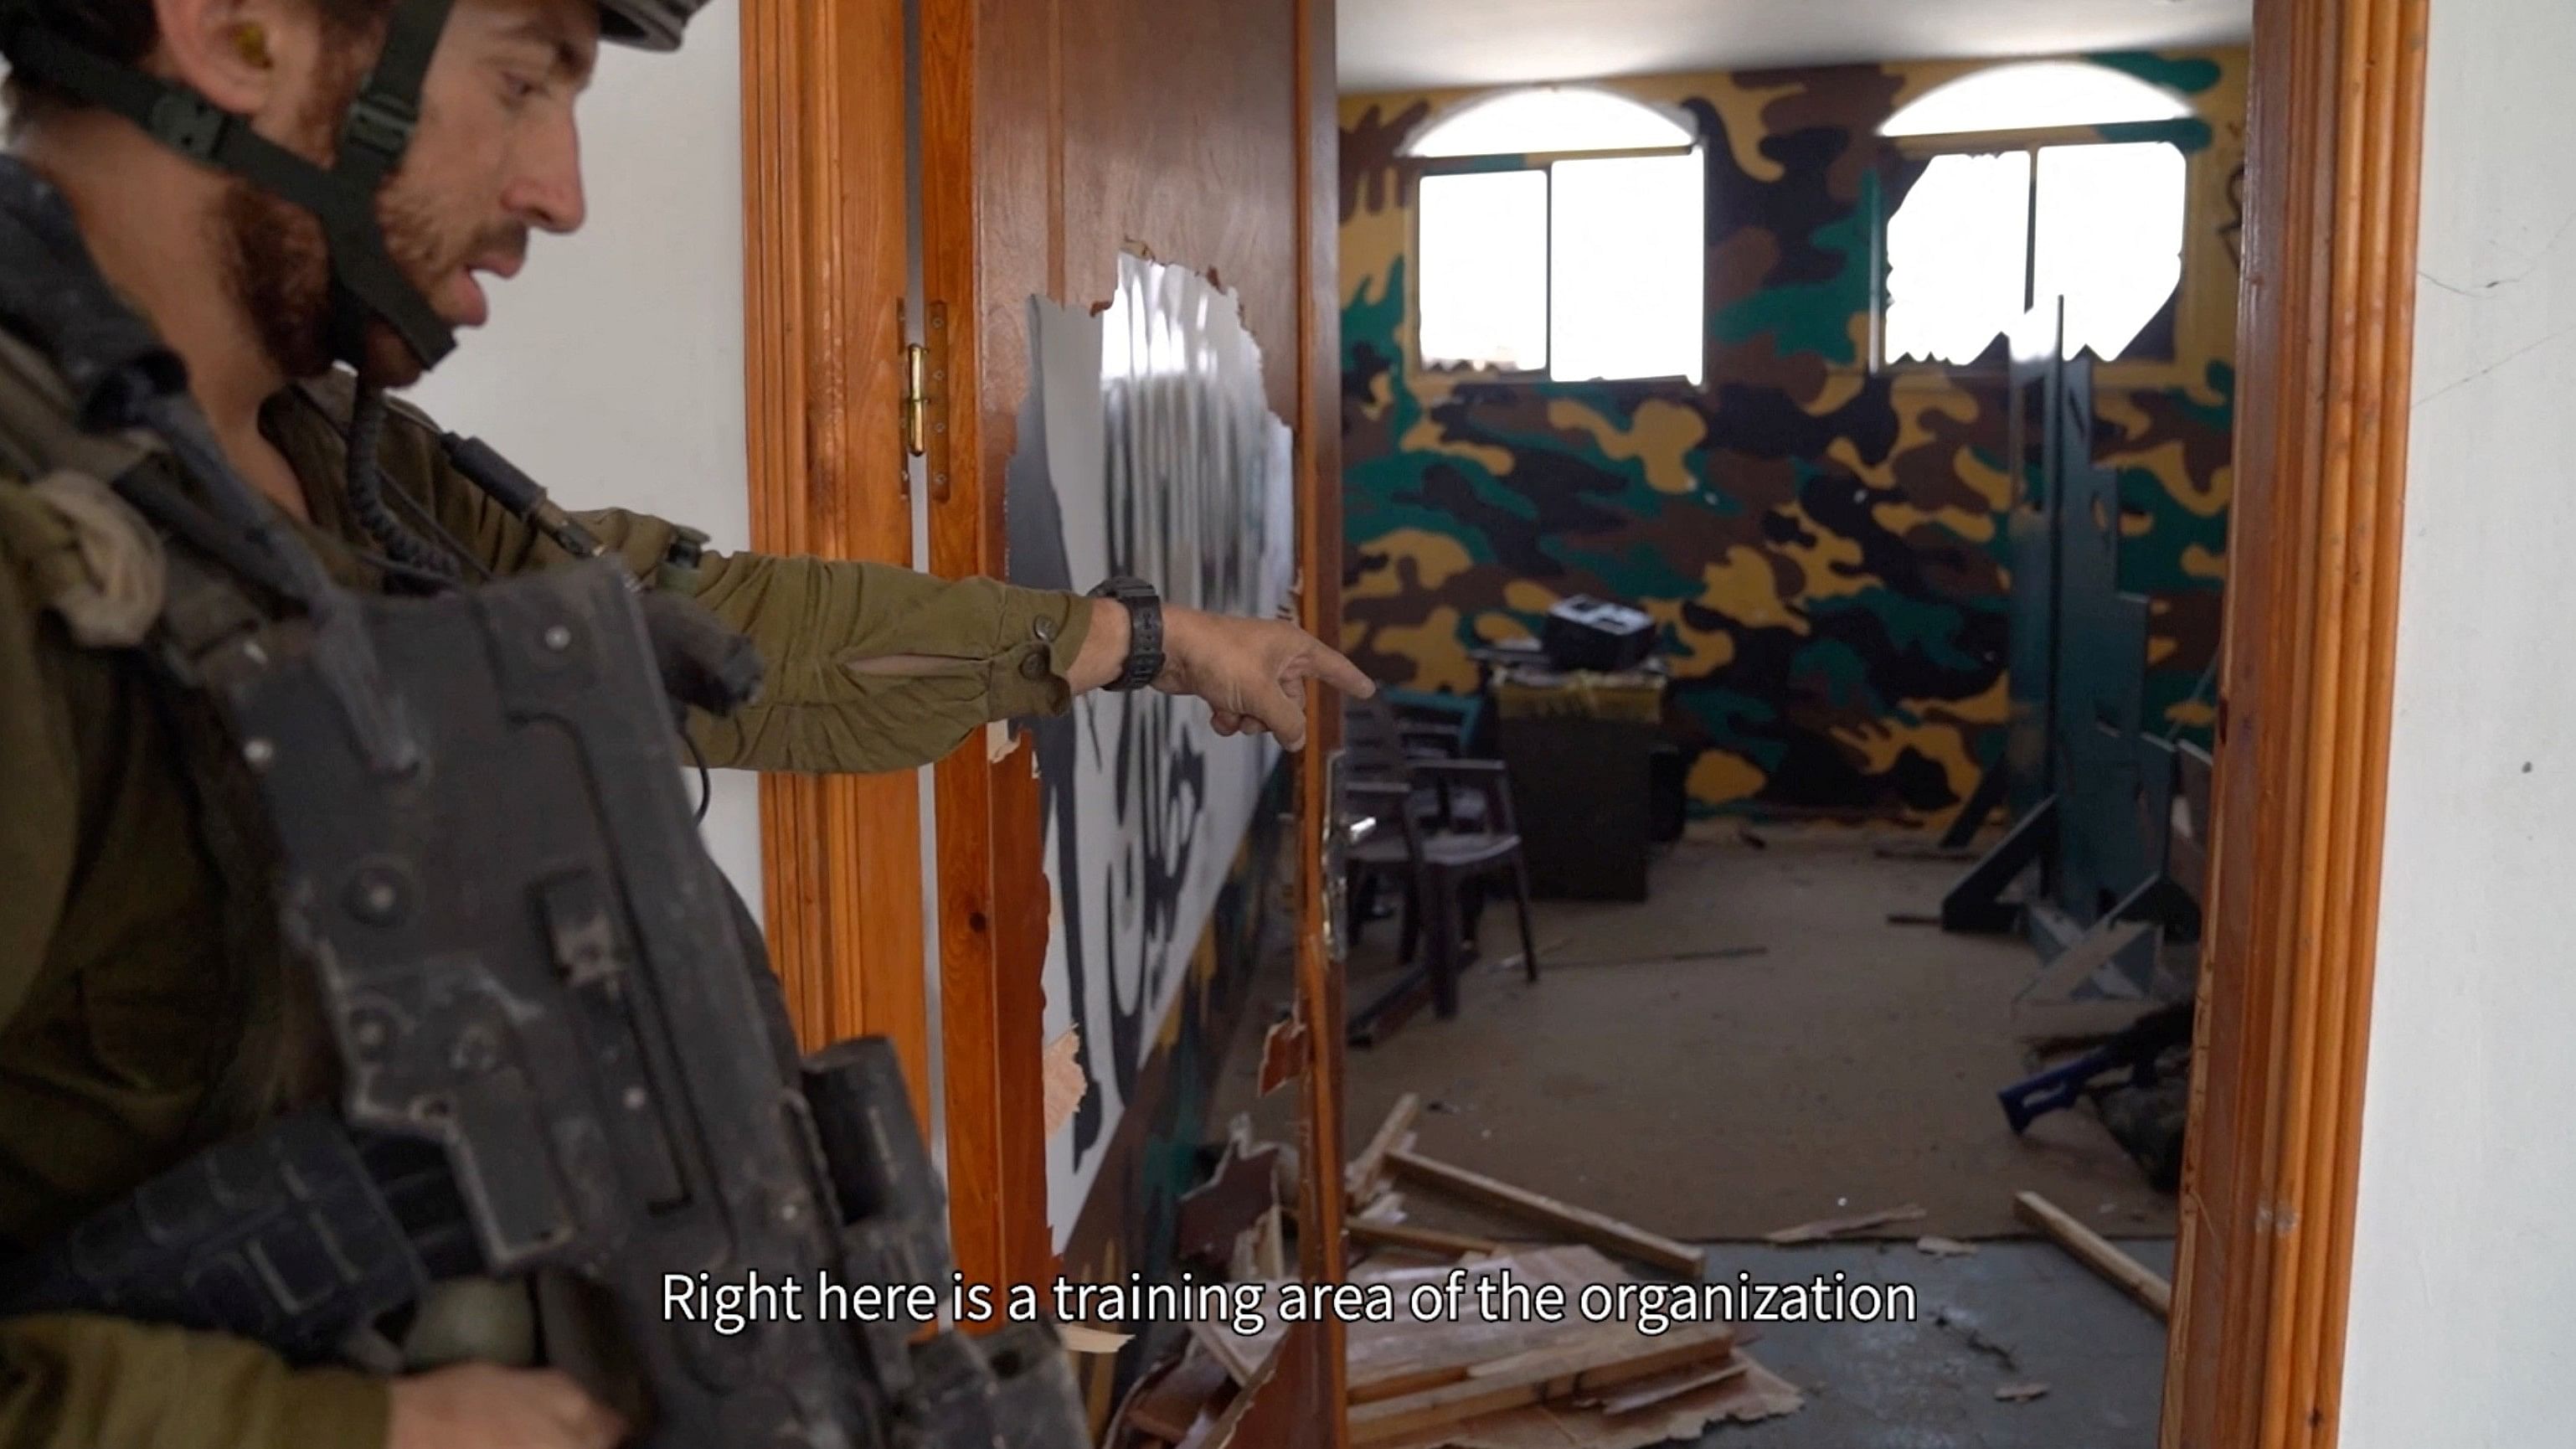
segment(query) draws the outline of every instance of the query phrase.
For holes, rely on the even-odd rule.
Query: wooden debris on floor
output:
[[[1194,1320],[1188,1325],[1192,1342],[1218,1362],[1230,1380],[1238,1386],[1248,1386],[1257,1378],[1285,1331],[1253,1335],[1239,1334],[1226,1324],[1208,1320]]]
[[[1179,1445],[1205,1435],[1236,1395],[1235,1383],[1221,1362],[1194,1341],[1177,1360],[1147,1372],[1130,1395],[1113,1429],[1123,1429],[1165,1445]],[[1115,1432],[1106,1443],[1120,1442]]]
[[[1579,1395],[1571,1401],[1577,1408],[1596,1408],[1612,1416],[1630,1413],[1744,1375],[1752,1366],[1750,1360],[1731,1354],[1728,1360],[1714,1368],[1693,1365],[1645,1378],[1600,1397]]]
[[[1421,1101],[1402,1100],[1344,1173],[1350,1243],[1384,1251],[1353,1268],[1352,1282],[1391,1294],[1392,1320],[1344,1324],[1349,1442],[1356,1449],[1423,1449],[1452,1444],[1498,1449],[1630,1449],[1696,1435],[1712,1422],[1766,1418],[1801,1407],[1799,1391],[1744,1357],[1731,1324],[1681,1319],[1651,1336],[1625,1321],[1590,1322],[1581,1307],[1584,1289],[1637,1282],[1604,1249],[1695,1279],[1704,1270],[1700,1250],[1616,1219],[1414,1153],[1408,1144]],[[1192,1449],[1223,1440],[1294,1328],[1280,1308],[1295,1266],[1284,1250],[1282,1194],[1275,1179],[1285,1149],[1258,1143],[1239,1121],[1209,1182],[1182,1198],[1181,1246],[1228,1267],[1237,1282],[1259,1282],[1258,1332],[1237,1332],[1234,1321],[1193,1321],[1184,1353],[1139,1384],[1121,1410],[1122,1449]],[[1592,1245],[1512,1246],[1491,1239],[1404,1224],[1395,1179],[1492,1208]],[[1456,1273],[1464,1273],[1458,1316],[1413,1317],[1413,1289],[1428,1284],[1445,1289]],[[1487,1318],[1477,1289],[1508,1275],[1516,1305]],[[1561,1308],[1554,1322],[1529,1310],[1551,1285]]]
[[[1399,1098],[1361,1153],[1349,1165],[1345,1178],[1346,1201],[1353,1212],[1361,1211],[1386,1188],[1386,1158],[1403,1146],[1423,1105],[1419,1094],[1408,1092]]]
[[[1627,1223],[1464,1169],[1405,1150],[1388,1152],[1386,1160],[1397,1175],[1506,1214],[1547,1226],[1562,1234],[1690,1278],[1701,1277],[1705,1263],[1700,1250]]]
[[[2024,1191],[2015,1195],[2016,1214],[2046,1234],[2077,1259],[2161,1318],[2170,1319],[2171,1284],[2037,1192]]]
[[[1352,1406],[1349,1417],[1351,1444],[1363,1446],[1384,1444],[1426,1429],[1438,1429],[1492,1414],[1540,1404],[1642,1379],[1677,1367],[1708,1365],[1733,1354],[1733,1331],[1725,1325],[1693,1326],[1649,1338],[1626,1325],[1602,1325],[1620,1330],[1614,1335],[1567,1334],[1564,1344],[1524,1355],[1504,1366],[1476,1365],[1460,1380],[1412,1394]]]
[[[1402,1207],[1406,1199],[1400,1191],[1386,1191],[1380,1193],[1367,1204],[1346,1217],[1346,1221],[1364,1221],[1391,1224],[1404,1222],[1406,1215]]]
[[[1379,1445],[1375,1449],[1631,1449],[1695,1439],[1720,1422],[1752,1423],[1798,1411],[1805,1401],[1797,1388],[1754,1363],[1744,1373],[1623,1415],[1556,1402],[1505,1413]]]
[[[1720,1418],[1755,1419],[1793,1411],[1803,1402],[1796,1391],[1738,1352],[1735,1332],[1726,1324],[1684,1323],[1652,1337],[1623,1322],[1589,1323],[1574,1307],[1583,1286],[1634,1281],[1628,1273],[1592,1247],[1559,1245],[1466,1262],[1465,1311],[1456,1321],[1418,1322],[1404,1308],[1417,1285],[1446,1283],[1452,1265],[1362,1266],[1354,1282],[1386,1285],[1398,1306],[1394,1322],[1354,1322],[1345,1331],[1351,1443],[1364,1449],[1481,1443],[1503,1449],[1628,1449],[1691,1435]],[[1483,1317],[1474,1285],[1507,1273],[1516,1284],[1559,1286],[1568,1305],[1562,1321]],[[1273,1315],[1258,1334],[1236,1334],[1223,1324],[1194,1327],[1205,1347],[1249,1382],[1288,1331]]]
[[[1927,1235],[1917,1239],[1915,1246],[1919,1251],[1938,1257],[1959,1257],[1975,1255],[1979,1250],[1975,1244],[1935,1235]]]
[[[1790,1245],[1820,1241],[1897,1223],[1921,1220],[1927,1216],[1926,1210],[1918,1205],[1908,1204],[1897,1208],[1805,1223],[1767,1233],[1764,1240],[1775,1245]]]
[[[2044,1396],[2049,1392],[2049,1385],[2042,1383],[2017,1383],[1999,1386],[1994,1392],[1994,1399],[2005,1402],[2028,1402]]]
[[[1415,1226],[1363,1216],[1346,1220],[1346,1231],[1353,1241],[1375,1247],[1397,1248],[1452,1257],[1501,1254],[1504,1250],[1501,1243],[1468,1235]]]

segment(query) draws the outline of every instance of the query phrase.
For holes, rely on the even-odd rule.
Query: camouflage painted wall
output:
[[[1468,92],[1345,97],[1341,132],[1347,650],[1381,680],[1423,689],[1472,689],[1471,644],[1526,634],[1556,599],[1581,592],[1629,600],[1656,616],[1674,675],[1669,728],[1697,756],[1689,778],[1696,810],[1936,825],[1953,812],[2000,746],[2005,709],[2004,392],[1999,381],[1932,367],[1870,367],[1878,227],[1919,171],[1877,133],[1896,108],[1978,65],[1944,61],[1610,81],[1611,87],[1696,116],[1709,154],[1706,384],[1501,384],[1427,372],[1413,360],[1413,167],[1398,158],[1405,139]],[[2188,698],[2216,648],[2230,488],[2244,53],[2091,56],[2188,96],[2189,206],[2182,284],[2168,313],[2174,360],[2110,365],[2097,372],[2097,457],[2123,474],[2123,586],[2154,599],[2148,718],[2200,730],[2211,712]]]

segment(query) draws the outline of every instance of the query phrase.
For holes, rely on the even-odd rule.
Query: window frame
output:
[[[2194,229],[2205,219],[2196,205],[2207,125],[2195,116],[2176,119],[1882,137],[1881,180],[1870,228],[1872,273],[1866,374],[1890,377],[1900,387],[2006,378],[2010,362],[1953,364],[1937,359],[1890,360],[1885,354],[1890,272],[1887,231],[1900,204],[1889,204],[1894,167],[1946,155],[1986,155],[2022,151],[2031,158],[2031,229],[2037,226],[2038,152],[2053,147],[2161,142],[2177,147],[2184,161],[2183,233],[2179,269],[2171,304],[2176,309],[2171,356],[2094,360],[2096,378],[2111,386],[2145,388],[2187,384],[2184,359],[2199,355],[2203,344],[2191,302],[2197,270],[2206,263]],[[2034,304],[2030,296],[2036,264],[2035,248],[2025,240],[2025,309]]]
[[[1408,253],[1418,264],[1408,269],[1406,307],[1410,336],[1407,362],[1421,376],[1452,383],[1576,387],[1693,387],[1690,378],[1679,373],[1616,379],[1560,380],[1553,376],[1555,358],[1553,275],[1556,189],[1553,168],[1558,162],[1691,155],[1706,159],[1709,141],[1702,133],[1686,145],[1431,157],[1399,157],[1399,183],[1410,197]],[[1423,274],[1421,180],[1427,176],[1534,171],[1546,176],[1548,197],[1544,251],[1547,263],[1543,280],[1549,363],[1540,369],[1503,369],[1469,363],[1432,363],[1421,348]],[[1705,316],[1700,331],[1702,379],[1710,378],[1713,361]],[[1705,204],[1702,207],[1699,249],[1704,255],[1709,243]]]

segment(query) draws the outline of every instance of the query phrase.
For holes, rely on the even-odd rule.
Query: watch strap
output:
[[[1150,584],[1130,576],[1112,576],[1091,590],[1091,597],[1116,600],[1126,609],[1129,623],[1129,641],[1124,666],[1119,677],[1105,686],[1112,691],[1133,691],[1148,686],[1163,673],[1165,663],[1163,617],[1160,597]]]

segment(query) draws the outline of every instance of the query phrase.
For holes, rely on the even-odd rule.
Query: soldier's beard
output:
[[[319,222],[307,211],[244,181],[228,187],[219,212],[232,288],[257,333],[262,350],[285,377],[304,380],[325,373],[335,360],[330,345],[331,286],[327,244]],[[379,214],[388,250],[403,275],[425,294],[469,254],[465,245],[442,245],[439,231],[416,200],[403,197],[397,189],[380,198]],[[417,380],[425,367],[388,324],[372,316],[364,325],[360,378],[372,386],[397,387]]]
[[[320,223],[309,211],[238,178],[227,187],[214,218],[230,284],[270,361],[289,379],[309,379],[325,373],[335,360],[330,345],[331,284],[328,246]],[[441,278],[472,255],[473,236],[447,244],[428,197],[406,195],[399,168],[374,201],[388,251],[401,274],[426,296]],[[341,120],[355,99],[365,72],[353,44],[348,55],[330,63],[286,143],[306,158],[325,165]],[[371,316],[363,328],[362,358],[356,361],[362,383],[394,388],[417,380],[425,366],[387,323]]]

